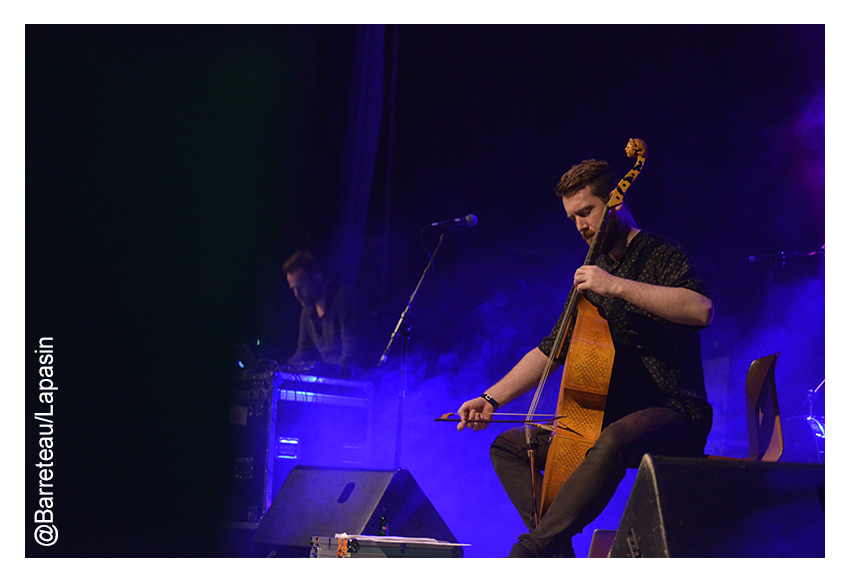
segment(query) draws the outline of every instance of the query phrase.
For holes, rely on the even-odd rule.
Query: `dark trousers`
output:
[[[637,468],[644,453],[672,456],[692,456],[701,454],[703,445],[696,439],[691,426],[685,418],[672,409],[658,407],[636,411],[609,425],[602,431],[598,440],[588,451],[583,461],[566,481],[535,529],[532,523],[532,503],[530,471],[524,427],[514,428],[500,434],[491,446],[491,458],[496,472],[510,499],[529,528],[529,533],[521,534],[512,554],[527,557],[574,556],[570,539],[601,514],[625,476],[627,468]],[[549,431],[536,429],[539,442],[535,458],[535,467],[543,470],[549,446]],[[535,475],[538,501],[541,494],[542,474]]]

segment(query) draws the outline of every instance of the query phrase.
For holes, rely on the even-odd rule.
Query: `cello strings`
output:
[[[568,304],[565,317],[560,326],[556,339],[548,356],[547,362],[538,384],[526,417],[526,421],[531,421],[536,412],[544,385],[552,371],[557,356],[563,348],[565,340],[572,318],[578,291],[573,283],[568,299]],[[601,243],[600,235],[604,236],[609,218],[614,206],[609,199],[603,218],[591,242],[589,251],[584,262],[584,266],[594,264]],[[528,442],[531,438],[530,425],[526,423],[526,438]]]

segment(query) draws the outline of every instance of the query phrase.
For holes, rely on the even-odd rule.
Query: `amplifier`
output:
[[[271,503],[275,492],[273,475],[277,410],[280,384],[282,380],[277,373],[245,371],[235,380],[230,402],[228,418],[228,449],[227,462],[229,494],[224,517],[226,522],[237,523],[250,523],[259,521]]]
[[[225,516],[226,523],[257,523],[263,517],[292,468],[298,465],[328,466],[342,468],[367,468],[370,462],[374,387],[371,383],[307,375],[247,370],[236,378],[231,398],[228,427],[229,447],[227,460],[229,495]]]
[[[368,468],[371,460],[373,403],[374,387],[371,383],[301,374],[278,374],[278,400],[276,416],[276,432],[274,442],[274,465],[275,493],[295,465],[306,465],[345,468]]]

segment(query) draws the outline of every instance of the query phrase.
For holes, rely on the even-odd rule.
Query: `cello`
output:
[[[607,321],[587,298],[577,290],[574,284],[568,297],[565,313],[545,369],[534,395],[525,422],[525,433],[530,466],[533,515],[533,523],[535,528],[564,483],[584,458],[587,451],[600,436],[615,351]],[[542,425],[533,421],[542,390],[554,364],[565,353],[566,359],[559,392],[554,424],[545,426],[551,433],[540,497],[537,501],[537,471],[535,465],[536,439],[535,428]],[[646,143],[633,137],[624,149],[629,158],[637,158],[633,167],[620,181],[610,195],[600,224],[592,240],[584,265],[594,265],[599,254],[612,211],[623,205],[626,191],[643,168],[647,151]]]

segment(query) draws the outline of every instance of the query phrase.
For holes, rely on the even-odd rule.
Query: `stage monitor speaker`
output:
[[[823,557],[825,552],[825,465],[652,457],[646,454],[642,461],[609,555],[615,557]]]
[[[332,537],[336,534],[363,535],[380,535],[381,519],[386,518],[389,536],[424,537],[454,543],[458,541],[407,470],[366,470],[325,468],[299,465],[291,470],[268,511],[259,524],[251,544],[260,556],[291,557],[309,557],[311,537],[316,536]]]

